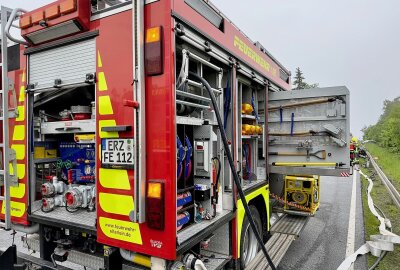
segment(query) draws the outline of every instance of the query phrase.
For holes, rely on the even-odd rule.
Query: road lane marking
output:
[[[352,190],[351,201],[349,219],[348,232],[346,250],[346,257],[347,257],[354,253],[355,239],[355,220],[356,200],[356,193],[357,195],[356,189],[356,185],[357,181],[358,171],[355,170],[353,176],[353,181]],[[352,264],[352,265],[349,269],[349,270],[353,270],[354,268],[354,264]]]

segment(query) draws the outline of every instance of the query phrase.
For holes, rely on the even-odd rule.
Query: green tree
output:
[[[374,140],[381,146],[387,149],[391,152],[395,152],[400,153],[400,97],[399,97],[392,100],[394,101],[386,100],[383,103],[383,112],[378,121],[375,125],[368,126],[362,129],[364,136],[363,136],[365,140]]]
[[[296,73],[294,79],[295,79],[293,83],[294,87],[293,90],[306,89],[316,88],[320,85],[316,83],[312,84],[309,84],[304,81],[305,79],[304,75],[303,77],[303,72],[301,71],[299,67],[296,69]]]
[[[296,87],[292,88],[295,90],[304,89],[305,83],[304,84],[304,79],[305,79],[302,72],[299,67],[296,70],[295,81],[294,79],[293,85]]]

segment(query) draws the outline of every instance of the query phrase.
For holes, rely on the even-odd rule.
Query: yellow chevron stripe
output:
[[[18,111],[18,117],[16,119],[17,122],[20,122],[25,120],[25,107],[23,106],[19,106],[17,107]]]
[[[25,125],[16,125],[14,128],[13,136],[13,140],[16,141],[20,141],[25,139]]]
[[[118,132],[105,132],[101,130],[103,126],[104,127],[116,126],[116,121],[114,120],[100,120],[99,123],[99,128],[100,138],[119,138],[119,136]]]
[[[16,156],[17,160],[23,160],[25,157],[25,145],[23,144],[12,144],[11,148],[15,150],[16,152]]]
[[[114,219],[102,217],[100,217],[99,222],[100,228],[105,235],[110,238],[130,243],[142,245],[143,244],[139,224],[131,222]]]
[[[12,201],[10,203],[11,212],[11,216],[16,217],[21,217],[24,215],[26,207],[24,206],[27,206],[23,203]],[[3,214],[5,214],[5,205],[3,202],[1,212]]]
[[[23,179],[25,176],[25,164],[17,164],[17,171],[18,179]],[[8,165],[10,165],[9,167],[9,171],[11,175],[15,175],[14,174],[13,168],[11,163]]]
[[[11,186],[10,189],[10,195],[12,198],[16,198],[20,199],[24,197],[25,195],[25,184],[21,183],[19,183],[18,186]]]
[[[99,171],[99,180],[101,185],[106,188],[129,190],[131,189],[127,170],[111,169],[100,168]]]
[[[21,86],[20,88],[19,97],[19,102],[24,102],[25,100],[25,86]]]
[[[100,91],[104,91],[108,90],[107,82],[105,76],[104,72],[98,72],[98,90]]]
[[[97,63],[99,68],[103,67],[102,60],[100,55],[100,51],[98,51],[97,54]]]
[[[111,103],[110,96],[106,95],[107,96],[99,96],[99,114],[102,115],[111,115],[115,112],[113,112],[113,108]]]
[[[115,214],[127,216],[129,216],[130,212],[134,209],[134,206],[133,197],[131,196],[115,194],[105,193],[100,192],[99,195],[99,202],[100,206],[105,212]]]

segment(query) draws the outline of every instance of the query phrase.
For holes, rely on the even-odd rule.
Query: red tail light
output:
[[[164,200],[164,182],[157,180],[149,180],[147,187],[146,200],[147,198],[146,207],[146,220],[149,228],[160,230],[164,230],[164,219],[165,215]]]
[[[146,30],[145,45],[145,69],[146,75],[158,75],[163,74],[163,37],[162,26],[150,28]]]

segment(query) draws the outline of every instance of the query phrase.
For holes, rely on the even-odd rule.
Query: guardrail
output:
[[[381,180],[383,184],[384,184],[390,195],[391,196],[394,203],[399,209],[400,207],[400,194],[394,186],[381,169],[375,161],[372,156],[369,152],[367,152],[367,156],[368,156],[370,161]]]

